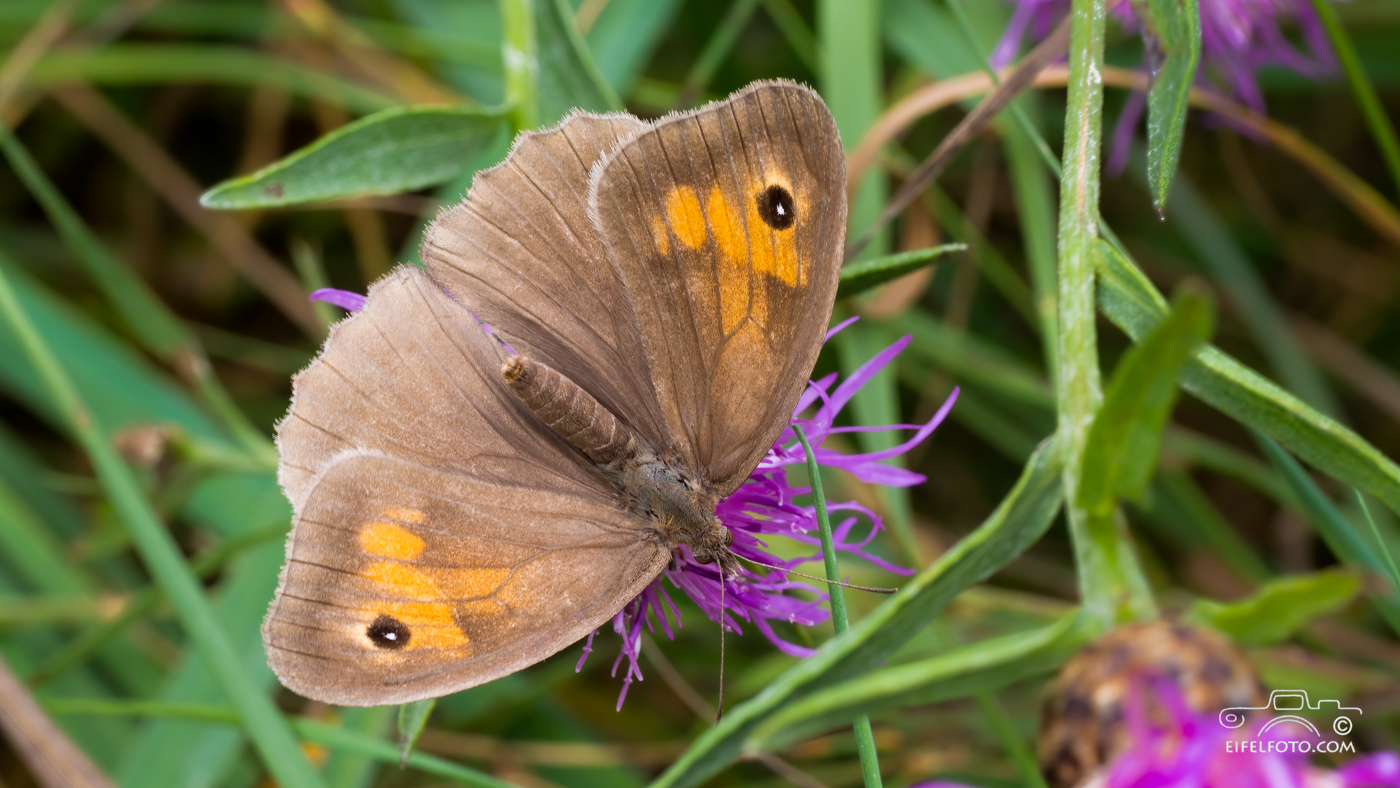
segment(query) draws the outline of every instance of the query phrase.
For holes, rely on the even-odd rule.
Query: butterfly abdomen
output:
[[[508,359],[502,367],[502,373],[511,389],[527,407],[555,432],[600,466],[615,466],[636,455],[636,444],[631,430],[603,405],[572,381],[545,364],[517,355]]]

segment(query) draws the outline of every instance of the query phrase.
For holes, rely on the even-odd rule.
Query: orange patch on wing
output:
[[[692,249],[699,248],[706,240],[706,227],[700,201],[693,188],[678,185],[670,191],[665,200],[665,211],[670,229],[683,244]]]
[[[721,323],[723,333],[729,333],[746,317],[757,310],[766,313],[766,303],[754,303],[755,299],[762,301],[763,293],[753,291],[749,260],[749,249],[741,215],[716,184],[711,190],[706,205],[711,227],[721,254],[718,267]]]
[[[470,642],[456,622],[451,605],[441,601],[443,596],[430,574],[417,568],[398,563],[385,561],[373,563],[366,569],[366,576],[373,580],[379,593],[391,598],[376,603],[370,613],[392,615],[409,629],[409,640],[406,649],[429,648],[461,648]]]
[[[413,560],[421,554],[426,545],[424,540],[401,526],[381,521],[374,521],[363,527],[359,534],[360,545],[363,551],[373,556],[403,560]]]
[[[509,568],[474,568],[472,569],[440,569],[433,572],[446,597],[457,600],[491,596],[510,575],[513,570]]]
[[[770,184],[757,183],[754,188],[755,196],[747,202],[746,215],[749,233],[748,243],[752,257],[754,270],[775,277],[789,286],[797,286],[799,277],[799,265],[796,243],[796,223],[782,230],[775,230],[764,222],[759,211],[759,197]]]
[[[729,266],[737,266],[747,263],[748,256],[747,249],[748,244],[740,214],[725,196],[717,183],[711,189],[706,202],[706,210],[710,226],[720,250]]]

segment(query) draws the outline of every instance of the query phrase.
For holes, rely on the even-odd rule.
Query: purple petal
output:
[[[311,293],[308,299],[310,301],[324,301],[351,312],[358,312],[364,308],[367,300],[364,295],[348,291],[331,288],[321,288]]]

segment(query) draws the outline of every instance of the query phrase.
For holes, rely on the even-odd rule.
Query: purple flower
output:
[[[1262,67],[1275,66],[1287,68],[1314,80],[1335,70],[1337,64],[1324,29],[1307,0],[1199,0],[1202,37],[1202,61],[1198,81],[1212,76],[1225,85],[1231,95],[1258,112],[1264,112],[1264,100],[1255,75]],[[1028,32],[1033,39],[1043,38],[1070,9],[1070,0],[1009,0],[1017,5],[1003,36],[992,55],[992,64],[999,69],[1013,61]],[[1121,173],[1125,166],[1132,134],[1142,117],[1145,104],[1142,94],[1134,92],[1121,112],[1113,137],[1113,149],[1106,167],[1110,173]],[[1108,11],[1126,31],[1139,31],[1140,24],[1130,0],[1108,0]],[[1306,51],[1300,50],[1285,35],[1279,25],[1288,20],[1297,20]]]
[[[809,383],[788,426],[747,480],[715,508],[718,518],[735,535],[730,548],[739,557],[789,570],[822,557],[814,506],[796,505],[794,498],[811,493],[809,487],[793,487],[786,476],[789,465],[805,466],[806,456],[792,426],[801,425],[820,465],[843,469],[864,482],[903,488],[924,482],[925,476],[883,463],[925,440],[945,419],[958,395],[956,388],[927,424],[872,427],[836,427],[833,422],[853,396],[907,347],[913,336],[905,336],[866,362],[837,386],[837,373]],[[717,564],[700,564],[686,546],[679,546],[672,565],[613,617],[612,627],[622,638],[622,649],[612,667],[614,676],[625,658],[628,662],[617,706],[619,711],[632,681],[643,679],[638,664],[643,627],[654,633],[658,625],[669,639],[674,638],[672,625],[680,627],[680,615],[663,582],[683,591],[706,615],[729,631],[742,634],[741,620],[752,625],[783,652],[803,658],[814,651],[782,639],[771,626],[775,620],[812,627],[829,619],[824,593],[808,583],[791,581],[781,569],[760,574],[745,567],[737,576],[724,577]],[[879,516],[854,501],[827,504],[833,523],[834,548],[895,573],[907,575],[914,571],[895,566],[867,549],[883,527]],[[902,444],[883,451],[846,455],[822,446],[831,434],[910,429],[915,434]],[[815,548],[814,555],[785,561],[767,552],[766,535],[778,535]],[[355,312],[364,307],[364,296],[344,291],[321,289],[311,295]],[[575,670],[581,670],[591,652],[596,631],[588,637]],[[830,329],[827,340],[857,319],[852,318]],[[820,402],[810,420],[798,416]],[[862,518],[869,524],[862,535],[854,533]]]
[[[1312,767],[1308,752],[1321,742],[1308,738],[1291,738],[1287,732],[1296,726],[1284,725],[1266,731],[1262,721],[1245,729],[1231,730],[1221,725],[1216,714],[1203,714],[1189,708],[1179,687],[1170,680],[1161,678],[1136,681],[1129,688],[1125,709],[1129,746],[1087,781],[1084,788],[1400,788],[1400,755],[1389,751],[1357,757],[1335,772]],[[912,788],[968,788],[956,784],[930,782]],[[1155,695],[1157,714],[1149,714],[1148,691]]]
[[[906,336],[868,361],[838,385],[835,373],[812,382],[798,403],[791,423],[743,485],[715,507],[718,518],[735,536],[730,549],[742,558],[789,569],[822,557],[814,506],[798,506],[793,498],[812,492],[809,487],[793,487],[786,476],[788,466],[805,466],[806,455],[791,426],[801,425],[820,465],[844,469],[864,482],[902,487],[923,483],[925,476],[882,462],[900,455],[927,438],[946,417],[958,395],[956,389],[927,424],[877,427],[834,427],[834,420],[851,398],[907,346],[912,337]],[[638,663],[643,625],[652,633],[658,628],[673,640],[672,618],[679,628],[680,616],[665,587],[666,582],[686,593],[709,618],[731,632],[742,634],[741,620],[747,622],[785,653],[803,658],[815,652],[781,638],[771,625],[775,620],[812,627],[829,619],[825,594],[809,583],[793,581],[781,570],[759,573],[745,567],[737,576],[724,577],[716,564],[699,564],[687,548],[680,546],[672,566],[613,618],[613,628],[622,638],[622,650],[613,666],[614,677],[624,658],[628,664],[617,706],[620,710],[632,680],[642,678]],[[856,502],[828,503],[833,522],[834,549],[899,574],[913,574],[888,562],[866,549],[882,528],[880,517]],[[822,446],[826,438],[836,433],[912,429],[915,434],[901,445],[882,451],[848,456]],[[778,535],[816,548],[811,556],[785,561],[767,552],[765,536]],[[593,647],[591,634],[576,668],[581,669]],[[820,403],[810,420],[797,415]],[[851,323],[854,318],[831,329],[827,339]],[[853,533],[863,518],[868,524],[862,535]]]
[[[350,312],[357,312],[364,308],[367,300],[365,296],[353,292],[329,288],[321,288],[311,293],[308,300],[315,301],[324,301],[342,308]]]

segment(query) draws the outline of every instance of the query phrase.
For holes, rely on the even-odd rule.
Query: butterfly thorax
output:
[[[558,371],[536,360],[516,355],[506,361],[501,371],[513,393],[548,427],[591,460],[625,497],[633,508],[655,524],[654,535],[669,551],[682,544],[687,545],[701,563],[718,562],[726,571],[737,564],[729,548],[733,538],[714,513],[720,497],[698,477],[658,451],[587,392]]]

